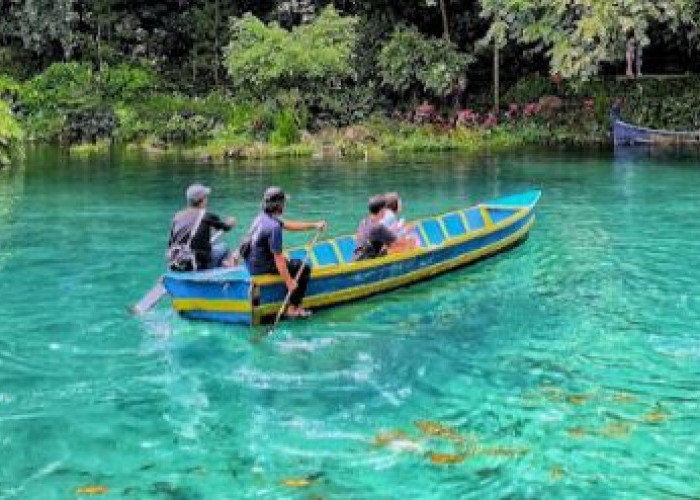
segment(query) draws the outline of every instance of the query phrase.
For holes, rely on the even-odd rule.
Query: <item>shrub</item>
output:
[[[12,101],[16,100],[20,94],[21,90],[21,85],[8,75],[0,74],[0,99]]]
[[[146,68],[122,64],[114,67],[110,67],[104,72],[102,86],[102,93],[106,98],[119,101],[127,101],[139,98],[147,97],[150,92],[154,88],[156,80],[155,76],[151,71]]]
[[[447,40],[425,37],[416,28],[398,27],[379,54],[378,62],[383,82],[396,91],[402,93],[419,90],[425,93],[430,93],[437,97],[443,97],[449,94],[460,77],[464,77],[468,64],[472,62],[474,58],[466,54],[459,52],[456,46]]]
[[[507,90],[503,96],[504,101],[509,102],[523,103],[532,102],[537,102],[541,97],[554,94],[556,93],[556,89],[549,78],[536,74],[531,74],[519,79],[511,88]]]
[[[289,110],[283,110],[278,113],[275,119],[274,128],[270,135],[269,142],[275,146],[288,146],[298,142],[301,136],[293,111]]]
[[[66,120],[61,133],[61,137],[63,141],[69,144],[96,143],[100,140],[111,138],[116,127],[117,123],[116,117],[114,112],[111,108],[97,107],[91,107],[72,111],[66,114]]]
[[[26,112],[31,113],[47,111],[55,111],[63,109],[81,107],[87,104],[95,105],[99,104],[100,98],[99,91],[95,84],[91,67],[87,65],[78,63],[55,63],[45,71],[28,82],[24,87],[21,97],[22,105]]]
[[[0,165],[8,164],[11,156],[20,156],[21,152],[20,147],[24,134],[21,128],[13,116],[9,106],[5,101],[0,100]]]
[[[290,31],[285,30],[276,23],[265,24],[250,14],[233,20],[231,26],[232,38],[225,52],[227,69],[239,93],[246,93],[261,100],[274,95],[281,89],[299,89],[304,95],[330,91],[338,87],[343,80],[353,78],[354,72],[351,59],[357,38],[356,29],[357,17],[342,16],[330,5],[325,9],[310,23],[301,25]]]

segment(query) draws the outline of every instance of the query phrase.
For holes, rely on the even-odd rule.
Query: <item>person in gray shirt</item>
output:
[[[370,198],[368,202],[369,215],[360,222],[355,238],[356,246],[353,255],[353,260],[365,260],[380,257],[392,253],[400,252],[412,249],[418,245],[412,236],[399,236],[389,229],[383,222],[387,208],[387,199],[385,195],[377,195]]]
[[[168,245],[168,258],[170,270],[185,271],[201,270],[223,266],[229,255],[228,249],[224,246],[220,245],[212,247],[212,230],[230,231],[236,224],[234,217],[229,217],[223,220],[217,215],[207,211],[208,197],[211,192],[210,188],[198,183],[188,187],[186,194],[188,203],[188,207],[176,213],[173,220]]]

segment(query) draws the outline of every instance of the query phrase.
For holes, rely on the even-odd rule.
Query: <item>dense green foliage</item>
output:
[[[478,0],[290,0],[182,0],[178,2],[137,2],[133,0],[6,0],[0,4],[0,98],[9,103],[3,115],[4,138],[19,124],[29,139],[55,141],[87,151],[115,142],[147,144],[152,151],[166,149],[171,145],[196,146],[199,153],[230,157],[267,154],[261,144],[268,144],[270,154],[308,154],[332,146],[341,154],[362,154],[375,149],[404,150],[394,146],[389,134],[396,133],[400,144],[454,146],[464,140],[492,140],[505,130],[524,140],[543,140],[534,130],[537,126],[552,137],[579,136],[598,142],[608,131],[607,110],[614,98],[626,98],[623,115],[647,125],[685,129],[698,127],[695,78],[660,82],[600,80],[597,76],[624,73],[626,36],[632,31],[650,57],[653,72],[696,70],[692,62],[700,43],[700,4],[694,0]],[[426,98],[437,108],[431,124],[404,134],[418,103]],[[493,54],[499,53],[501,109],[494,109]],[[374,131],[368,141],[345,137],[343,130],[358,130],[357,124]],[[398,127],[379,126],[389,117]],[[562,82],[539,75],[561,75]],[[21,134],[12,132],[14,145]]]
[[[501,45],[505,45],[508,36],[524,44],[534,44],[550,58],[551,73],[559,73],[565,77],[588,77],[599,72],[602,63],[623,60],[627,33],[633,32],[643,45],[649,45],[652,28],[657,27],[656,34],[667,35],[671,34],[697,45],[700,41],[698,30],[700,19],[700,6],[696,0],[625,0],[614,2],[607,0],[480,0],[483,10],[482,15],[493,20],[488,37]]]
[[[235,88],[255,97],[262,98],[273,95],[283,89],[296,89],[306,92],[328,92],[340,86],[343,81],[354,77],[351,59],[356,41],[356,17],[341,17],[334,8],[328,6],[312,22],[294,28],[290,31],[283,29],[275,22],[266,25],[250,14],[233,21],[231,41],[226,50],[227,67]]]
[[[21,128],[12,115],[9,105],[0,98],[0,167],[10,163],[10,157],[19,156],[19,146],[24,134]]]
[[[398,27],[379,54],[378,65],[384,82],[394,90],[400,92],[420,92],[438,97],[446,96],[454,87],[460,78],[467,79],[465,74],[468,63],[473,62],[473,57],[459,52],[453,43],[443,38],[439,39],[425,37],[415,28]]]

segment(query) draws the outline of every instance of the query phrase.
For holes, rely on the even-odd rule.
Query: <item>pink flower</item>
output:
[[[541,107],[539,103],[535,103],[531,102],[526,105],[523,111],[523,115],[526,117],[532,117],[537,115],[540,113]]]
[[[519,106],[518,104],[513,102],[514,103],[510,103],[508,110],[506,114],[509,120],[513,121],[517,119],[519,112]]]
[[[457,117],[457,122],[456,120],[457,125],[468,126],[475,125],[478,121],[479,117],[478,113],[476,113],[470,109],[465,109],[458,112]]]
[[[485,128],[491,128],[497,125],[498,121],[497,118],[494,113],[490,112],[491,113],[488,113],[482,125]]]

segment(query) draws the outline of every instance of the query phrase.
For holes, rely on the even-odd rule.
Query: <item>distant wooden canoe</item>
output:
[[[614,142],[615,146],[622,145],[676,145],[691,144],[700,145],[700,130],[696,131],[675,131],[659,129],[654,129],[633,125],[625,122],[619,119],[615,119],[613,128]]]
[[[311,251],[312,273],[303,306],[313,309],[321,308],[383,292],[424,280],[509,249],[526,238],[535,220],[534,208],[540,196],[540,191],[535,190],[482,203],[474,206],[419,220],[416,224],[420,247],[409,251],[357,262],[351,259],[355,244],[353,236],[344,236],[317,243]],[[286,296],[286,286],[279,275],[250,276],[244,265],[237,268],[183,273],[170,272],[163,277],[164,286],[172,297],[174,309],[186,318],[252,325],[260,323],[276,314]],[[305,258],[306,248],[293,248],[286,252],[289,258]]]

